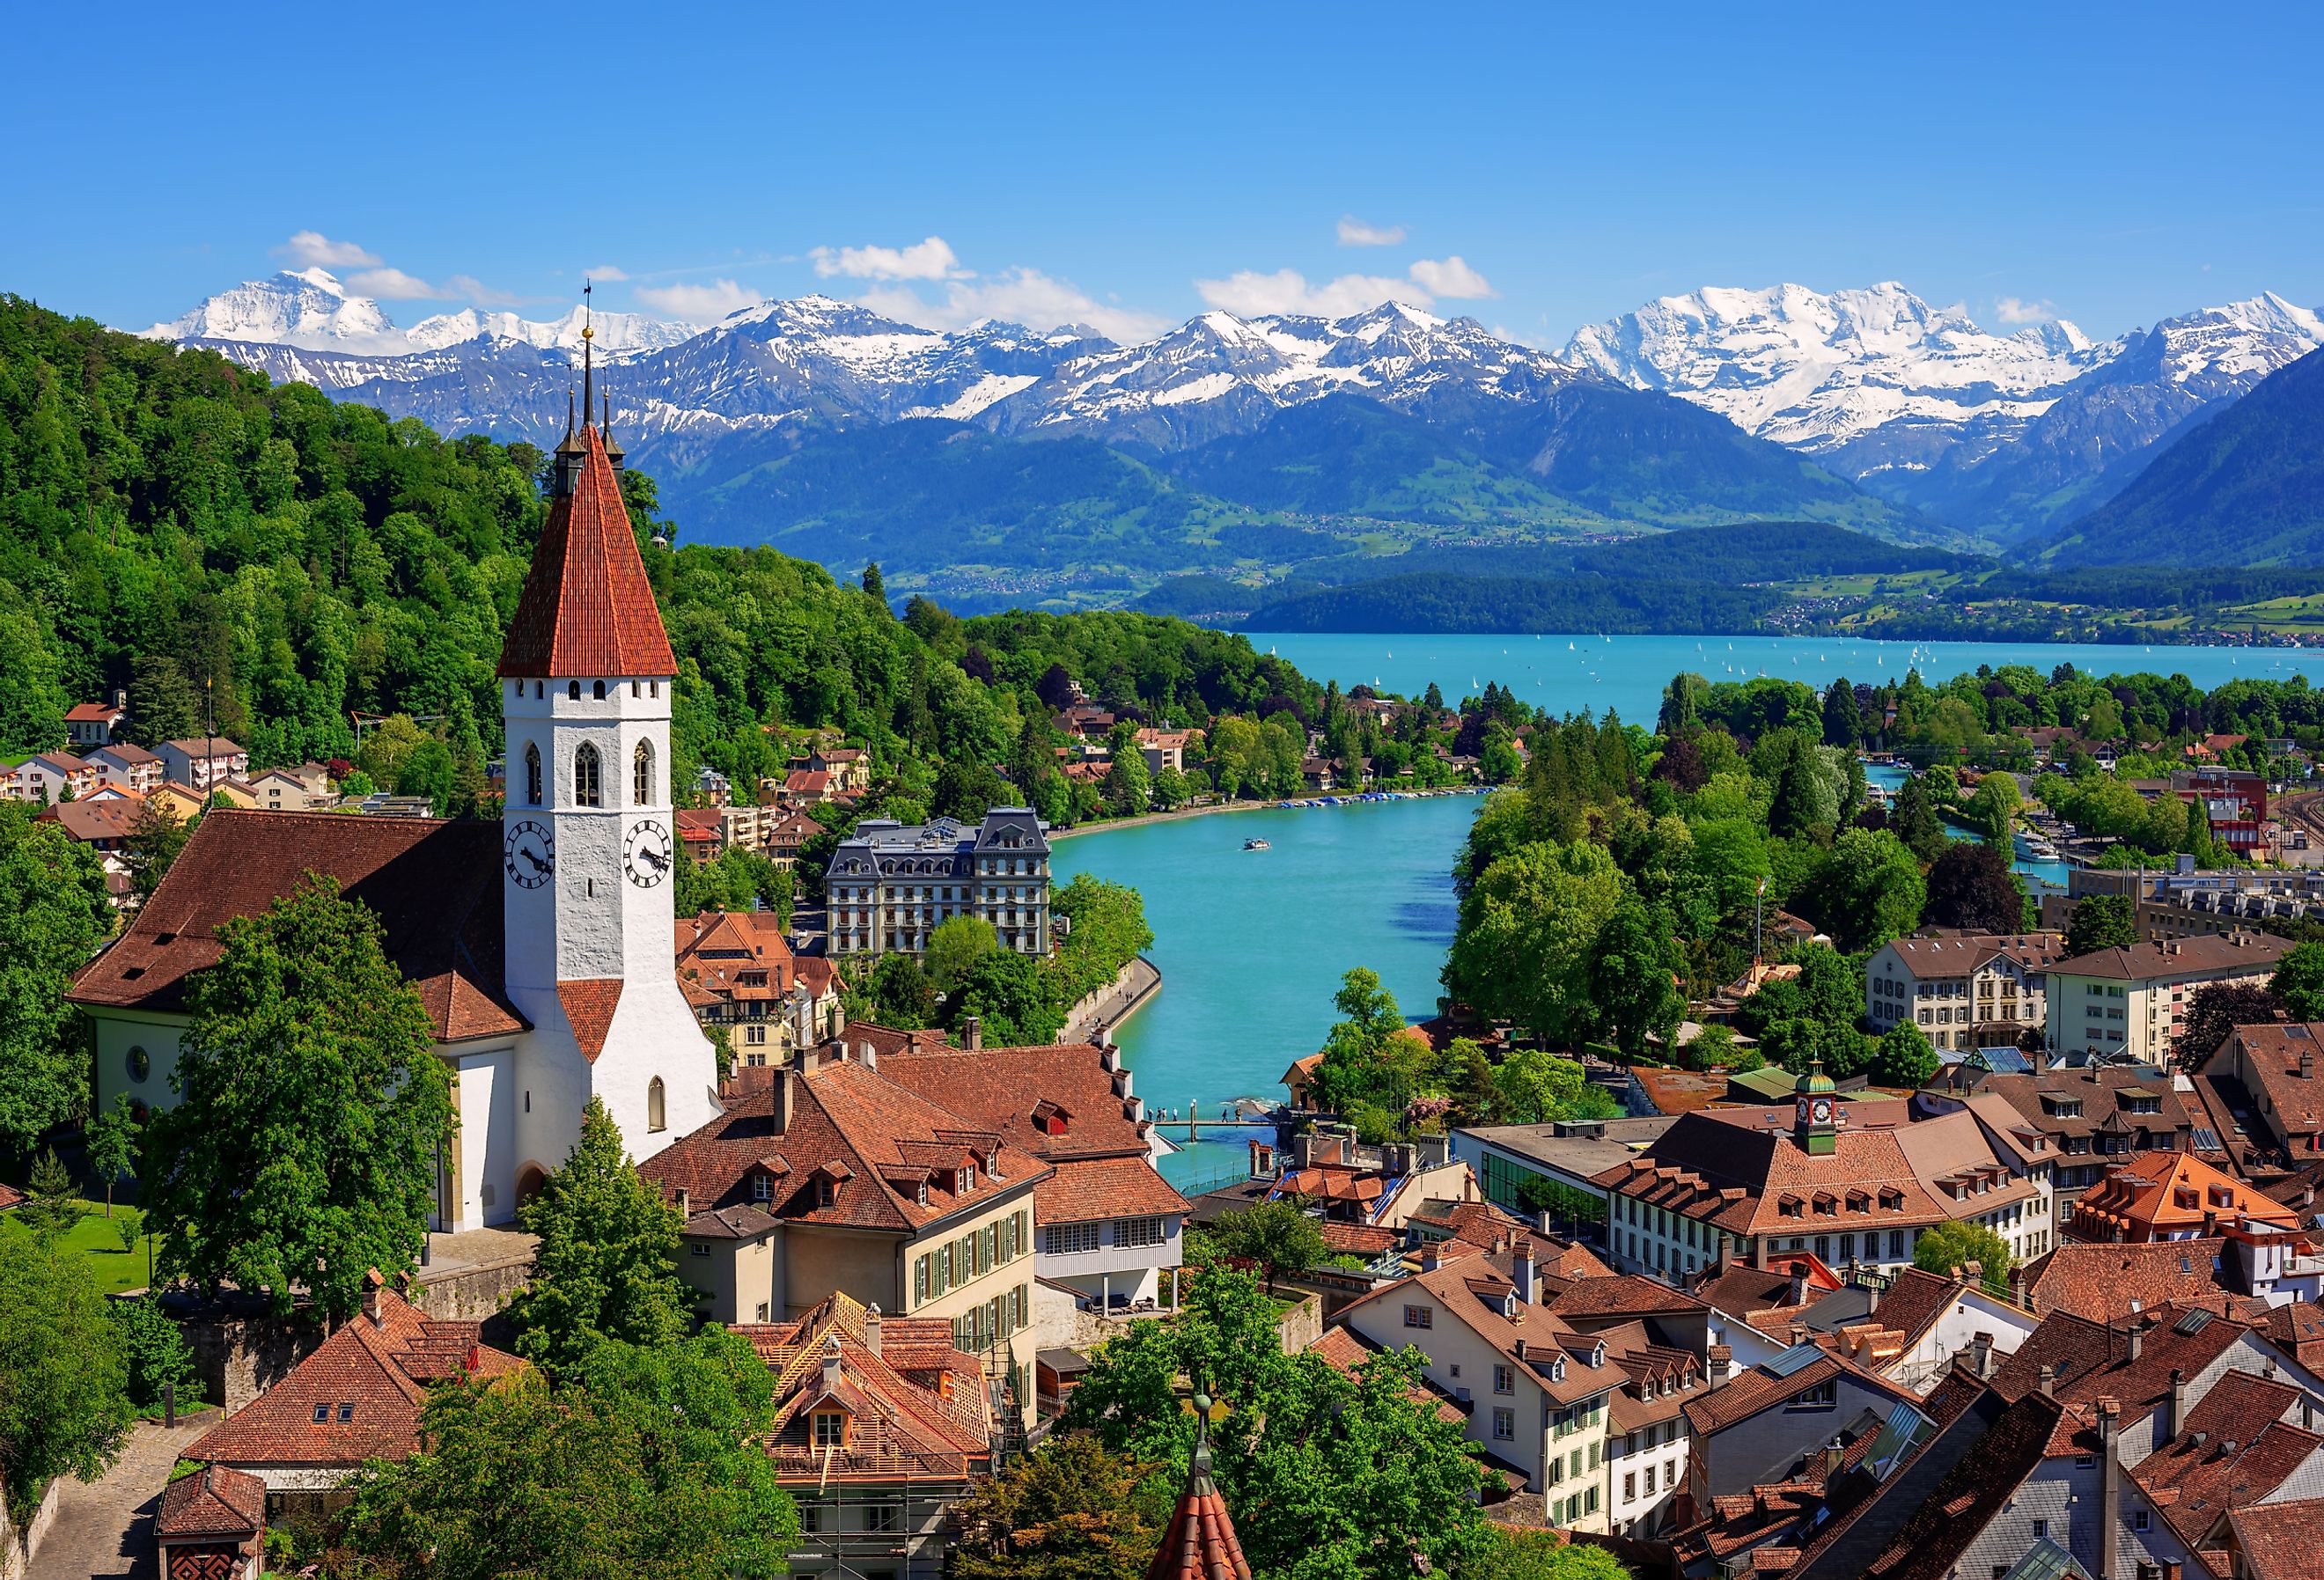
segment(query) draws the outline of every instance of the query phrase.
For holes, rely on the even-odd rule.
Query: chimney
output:
[[[1441,1243],[1431,1241],[1421,1249],[1421,1269],[1423,1272],[1434,1272],[1443,1266]]]
[[[2129,1326],[2126,1343],[2126,1359],[2135,1363],[2140,1360],[2143,1351],[2144,1325],[2143,1317],[2134,1317]]]
[[[1973,1370],[1979,1379],[1990,1378],[1993,1368],[1994,1335],[1987,1332],[1978,1332],[1973,1335],[1971,1347]]]
[[[1708,1388],[1715,1391],[1725,1381],[1732,1362],[1732,1347],[1726,1344],[1711,1344],[1706,1350],[1706,1380]]]
[[[1514,1354],[1520,1362],[1526,1360],[1527,1349],[1526,1340],[1522,1337],[1517,1337],[1514,1343]]]
[[[795,1114],[796,1084],[803,1078],[796,1065],[803,1061],[805,1049],[801,1049],[798,1059],[777,1069],[772,1086],[774,1096],[773,1106],[773,1127],[778,1135],[787,1134],[792,1125]]]
[[[1732,1261],[1731,1245],[1733,1241],[1729,1235],[1721,1233],[1717,1235],[1718,1242],[1713,1267],[1713,1277],[1723,1276],[1730,1268]]]
[[[1120,1051],[1109,1036],[1100,1048],[1102,1067],[1110,1072],[1119,1072],[1121,1067],[1121,1058]]]
[[[867,1307],[864,1321],[864,1348],[875,1356],[882,1355],[881,1317],[879,1306],[875,1303]]]
[[[1536,1266],[1533,1243],[1529,1236],[1520,1236],[1515,1253],[1512,1276],[1517,1298],[1522,1302],[1532,1305],[1536,1298]]]
[[[822,1362],[822,1385],[825,1391],[835,1391],[840,1385],[842,1373],[841,1355],[837,1337],[834,1335],[826,1338]]]
[[[970,1051],[979,1051],[982,1048],[982,1028],[980,1016],[963,1016],[961,1023],[964,1049]]]
[[[2166,1440],[2177,1437],[2183,1429],[2187,1415],[2187,1383],[2183,1369],[2173,1368],[2170,1376],[2170,1391],[2164,1434]]]
[[[1979,1261],[1972,1259],[1965,1261],[1957,1270],[1957,1279],[1964,1287],[1974,1287],[1982,1280],[1982,1266]]]
[[[362,1311],[376,1328],[384,1325],[381,1306],[381,1292],[384,1283],[383,1277],[375,1267],[366,1271],[363,1281]]]
[[[1553,1215],[1549,1209],[1544,1209],[1536,1215],[1536,1229],[1542,1236],[1550,1236],[1554,1235]]]
[[[2057,1370],[2054,1364],[2045,1362],[2040,1366],[2038,1375],[2038,1385],[2040,1392],[2045,1397],[2053,1397]]]
[[[2123,1575],[2117,1554],[2118,1534],[2121,1522],[2120,1496],[2121,1474],[2116,1463],[2120,1401],[2109,1396],[2096,1400],[2099,1444],[2097,1469],[2101,1479],[2100,1550],[2100,1575],[2111,1577]]]
[[[114,693],[114,707],[125,712],[127,705],[127,693],[125,689],[116,688]]]
[[[2314,1073],[2315,1057],[2312,1049],[2303,1049],[2299,1055],[2299,1077],[2304,1079],[2312,1079]]]
[[[878,1049],[874,1041],[867,1038],[861,1043],[858,1061],[864,1069],[876,1072],[878,1066]]]
[[[1803,1266],[1796,1261],[1793,1263],[1784,1302],[1785,1306],[1797,1307],[1805,1304],[1808,1276]]]

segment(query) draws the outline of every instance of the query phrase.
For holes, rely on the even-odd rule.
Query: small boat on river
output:
[[[1253,837],[1246,840],[1242,848],[1247,851],[1264,851],[1272,847],[1265,838]]]

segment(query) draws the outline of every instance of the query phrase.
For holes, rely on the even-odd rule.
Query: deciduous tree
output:
[[[1927,874],[1924,920],[1932,925],[1991,933],[2016,932],[2023,926],[2024,901],[2009,863],[1997,846],[1969,841],[1950,841]]]
[[[1142,1580],[1170,1514],[1168,1489],[1154,1468],[1111,1452],[1088,1431],[1057,1435],[971,1492],[954,1507],[961,1535],[950,1560],[955,1580]]]
[[[80,1115],[87,1104],[88,1052],[79,1010],[64,1001],[71,978],[111,932],[115,919],[95,852],[71,838],[59,823],[35,821],[32,807],[12,800],[0,802],[0,1150],[22,1153],[48,1128]]]
[[[0,1474],[11,1509],[21,1511],[34,1508],[42,1487],[58,1474],[92,1482],[115,1461],[134,1419],[121,1337],[84,1258],[42,1237],[0,1233]]]
[[[2067,928],[2065,946],[2069,956],[2079,956],[2103,949],[2133,947],[2139,941],[2133,902],[2126,895],[2093,895],[2076,901]],[[2317,951],[2320,962],[2324,962],[2324,947]]]
[[[1270,1295],[1279,1279],[1300,1277],[1326,1260],[1331,1253],[1314,1220],[1289,1201],[1268,1201],[1222,1215],[1205,1231],[1219,1254],[1254,1263],[1260,1270]]]
[[[404,1269],[417,1253],[434,1200],[439,1157],[454,1129],[448,1082],[420,996],[384,954],[379,920],[365,908],[341,899],[335,880],[311,875],[264,912],[224,923],[219,960],[194,976],[188,993],[191,1015],[172,1082],[180,1102],[157,1113],[148,1130],[145,1206],[162,1243],[164,1271],[265,1294],[286,1315],[303,1291],[333,1320],[357,1309],[366,1270]]]
[[[1950,1220],[1921,1232],[1914,1249],[1914,1266],[1925,1270],[1944,1274],[1974,1260],[1979,1264],[1981,1279],[1989,1289],[2006,1291],[2015,1258],[2006,1243],[1992,1229],[1964,1220]]]

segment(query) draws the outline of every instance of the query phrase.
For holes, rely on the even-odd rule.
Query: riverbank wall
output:
[[[1069,1013],[1058,1040],[1065,1042],[1093,1042],[1120,1026],[1158,992],[1163,979],[1157,967],[1141,955],[1126,964],[1111,984],[1079,1001]]]

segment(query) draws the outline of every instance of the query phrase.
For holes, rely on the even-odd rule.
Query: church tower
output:
[[[1827,1076],[1820,1058],[1812,1061],[1809,1071],[1798,1076],[1794,1085],[1795,1101],[1794,1140],[1801,1149],[1811,1155],[1828,1156],[1835,1154],[1839,1125],[1834,1083]]]
[[[673,890],[680,851],[674,836],[669,744],[674,659],[619,488],[620,451],[591,417],[593,336],[585,328],[585,397],[553,456],[551,504],[498,666],[506,729],[503,854],[507,993],[535,1029],[518,1055],[512,1095],[519,1194],[567,1159],[590,1095],[604,1099],[633,1158],[642,1160],[715,1114],[715,1058],[675,978]]]

